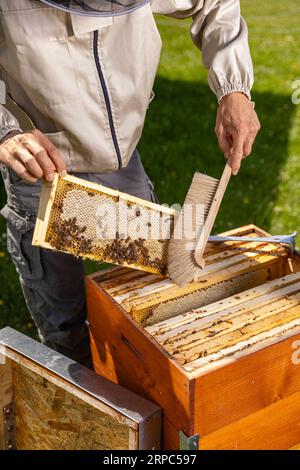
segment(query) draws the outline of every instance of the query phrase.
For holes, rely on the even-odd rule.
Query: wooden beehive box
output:
[[[0,330],[0,449],[35,450],[87,450],[160,449],[161,424],[160,409],[155,405],[118,385],[110,382],[84,367],[8,327]]]
[[[87,278],[87,292],[92,352],[96,372],[155,402],[163,409],[163,446],[167,449],[177,449],[183,436],[195,444],[199,438],[199,449],[288,449],[300,442],[300,367],[297,363],[297,345],[300,350],[300,273],[300,263],[297,256],[290,258],[288,252],[278,246],[235,244],[208,248],[209,257],[216,261],[209,264],[200,285],[192,285],[199,292],[192,302],[184,302],[192,287],[176,288],[169,280],[115,268]],[[246,226],[235,233],[262,233],[255,226]],[[147,316],[140,314],[147,305]]]

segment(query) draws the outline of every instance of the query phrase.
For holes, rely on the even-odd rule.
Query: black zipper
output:
[[[99,77],[104,97],[108,116],[109,122],[112,138],[116,153],[118,161],[119,169],[123,168],[122,167],[122,159],[120,150],[116,133],[114,124],[112,110],[109,96],[102,69],[99,57],[98,48],[99,31],[94,31],[94,42],[93,40],[94,57]]]

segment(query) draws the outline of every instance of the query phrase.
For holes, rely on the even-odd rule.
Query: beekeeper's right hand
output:
[[[24,133],[12,133],[7,135],[0,145],[0,161],[9,167],[22,179],[28,182],[33,183],[43,177],[48,181],[52,181],[54,177],[54,173],[58,172],[62,177],[66,175],[66,166],[60,155],[59,151],[41,131],[37,130]]]

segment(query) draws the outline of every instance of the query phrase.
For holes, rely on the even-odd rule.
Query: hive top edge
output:
[[[128,14],[149,3],[150,3],[150,0],[39,0],[43,3],[51,7],[82,16],[92,16],[96,17],[113,16]]]

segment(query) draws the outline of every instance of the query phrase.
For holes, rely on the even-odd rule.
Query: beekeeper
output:
[[[70,255],[52,252],[31,245],[34,225],[38,207],[42,177],[51,182],[55,171],[64,176],[67,171],[87,180],[102,184],[148,200],[155,200],[153,186],[144,170],[136,147],[140,139],[156,73],[160,58],[161,40],[152,13],[159,13],[178,18],[192,17],[191,37],[202,51],[203,61],[208,70],[209,84],[219,103],[217,115],[216,132],[220,146],[225,155],[231,157],[233,174],[238,172],[242,158],[250,154],[253,142],[259,129],[259,122],[250,100],[250,92],[253,82],[253,71],[247,36],[247,27],[240,13],[239,0],[49,0],[1,0],[0,58],[1,76],[7,87],[9,109],[1,105],[0,138],[0,159],[8,203],[1,212],[7,221],[7,238],[8,248],[19,275],[26,302],[43,342],[52,348],[85,364],[90,364],[89,342],[86,321],[83,262]],[[31,130],[24,133],[22,127],[23,117]],[[22,116],[22,121],[15,116]]]

